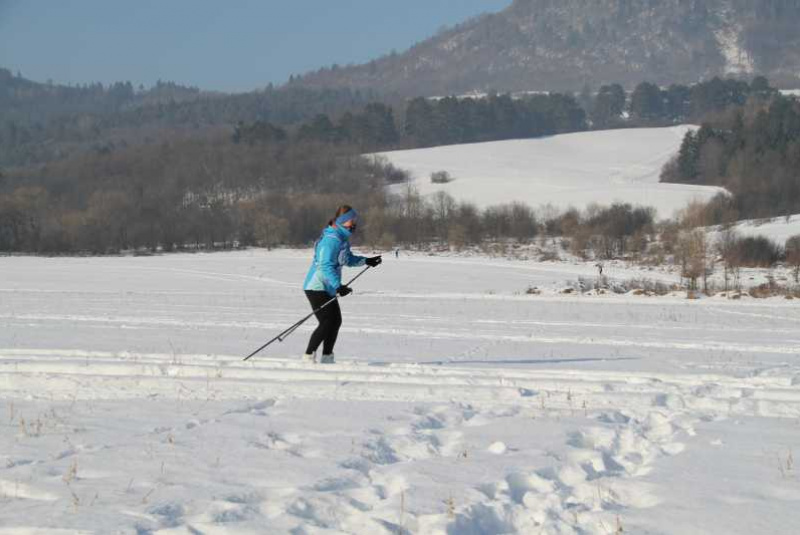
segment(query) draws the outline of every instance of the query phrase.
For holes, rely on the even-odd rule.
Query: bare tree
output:
[[[705,231],[698,229],[688,232],[684,232],[679,239],[678,248],[678,255],[681,265],[681,276],[689,281],[688,290],[698,290],[697,282],[702,276],[704,279],[704,291],[707,291],[708,248]]]
[[[437,191],[432,198],[432,204],[437,235],[440,241],[444,242],[448,240],[448,227],[450,223],[451,217],[456,208],[457,204],[454,198],[444,191]]]
[[[715,243],[716,251],[722,260],[723,264],[724,286],[725,291],[729,291],[729,279],[731,275],[738,272],[740,263],[738,259],[737,249],[737,245],[739,238],[735,230],[731,229],[726,229],[719,234]],[[738,274],[735,279],[738,281]]]
[[[787,265],[793,268],[795,283],[800,282],[800,235],[796,235],[787,239],[785,246],[786,261]]]

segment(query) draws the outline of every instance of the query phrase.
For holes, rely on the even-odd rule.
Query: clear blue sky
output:
[[[511,4],[509,0],[75,0],[0,0],[0,65],[37,82],[50,79],[58,83],[108,82],[125,80],[150,86],[160,78],[211,90],[244,91],[286,81],[290,76],[333,64],[361,63],[394,50],[399,52],[428,37],[444,25],[451,26],[477,14],[498,11]]]

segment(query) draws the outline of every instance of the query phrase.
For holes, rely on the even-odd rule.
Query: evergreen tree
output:
[[[303,140],[311,140],[325,142],[337,142],[341,140],[341,134],[326,114],[319,114],[309,123],[302,125],[298,131],[298,139]]]
[[[406,137],[410,138],[415,146],[426,147],[435,143],[433,109],[429,101],[421,96],[410,101],[406,110],[403,132]]]
[[[611,85],[605,85],[600,88],[597,96],[594,101],[594,105],[591,111],[591,119],[594,124],[595,128],[606,128],[615,125],[620,119],[625,107],[626,99],[626,95],[624,90],[620,84],[613,84]]]
[[[690,113],[691,99],[691,91],[689,87],[683,85],[671,84],[664,94],[664,115],[669,118],[674,122],[681,122],[687,119]]]
[[[646,82],[642,82],[637,86],[632,94],[630,107],[632,115],[641,119],[650,120],[661,118],[664,114],[664,98],[659,87],[654,84]]]
[[[753,94],[764,97],[768,97],[773,95],[778,92],[771,87],[767,78],[763,76],[756,76],[752,81],[750,85],[750,93]]]
[[[386,147],[396,143],[399,138],[395,122],[392,108],[382,103],[372,103],[367,105],[364,111],[365,122],[367,126],[368,136],[365,142],[374,144],[381,147]]]
[[[682,181],[687,182],[694,182],[698,175],[698,160],[699,154],[697,136],[693,131],[689,131],[685,136],[680,147],[678,157],[678,169]]]

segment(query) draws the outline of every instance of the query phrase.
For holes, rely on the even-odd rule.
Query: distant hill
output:
[[[361,107],[377,97],[373,92],[342,89],[316,89],[300,87],[268,87],[262,90],[238,94],[207,92],[169,82],[160,82],[151,88],[135,87],[129,82],[118,82],[107,86],[99,83],[73,86],[35,82],[0,67],[0,166],[23,165],[59,159],[73,153],[88,150],[106,151],[131,144],[168,139],[180,134],[198,135],[220,128],[232,129],[237,122],[260,120],[285,125],[300,123],[322,113],[334,114]]]
[[[43,122],[52,118],[69,114],[105,114],[122,112],[136,107],[194,100],[201,96],[211,97],[213,93],[203,93],[197,88],[183,86],[170,82],[159,82],[150,89],[136,88],[129,82],[119,82],[105,86],[99,83],[68,86],[59,84],[36,82],[14,74],[6,69],[0,68],[0,117],[8,121],[13,120],[23,122]]]
[[[499,13],[481,16],[442,32],[400,54],[392,54],[359,66],[325,68],[293,79],[293,84],[314,87],[357,87],[407,95],[437,95],[466,93],[471,91],[580,90],[587,84],[596,88],[602,84],[618,82],[631,88],[645,79],[659,84],[692,83],[718,75],[767,76],[779,87],[800,87],[800,0],[515,0],[511,6]]]
[[[394,165],[409,171],[414,185],[422,195],[431,195],[443,190],[457,200],[470,202],[481,208],[518,201],[533,206],[549,205],[561,209],[574,207],[582,210],[592,204],[609,205],[615,202],[623,202],[656,208],[661,217],[669,217],[692,200],[707,201],[724,189],[715,187],[658,183],[662,165],[678,150],[685,133],[691,129],[687,125],[668,128],[628,129],[574,133],[535,139],[500,141],[381,153]],[[430,174],[446,170],[453,179],[447,183],[433,183]],[[392,187],[400,194],[407,185],[403,184]]]

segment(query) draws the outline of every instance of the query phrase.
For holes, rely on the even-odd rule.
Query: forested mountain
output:
[[[778,87],[800,85],[800,0],[515,0],[511,6],[499,13],[481,16],[442,32],[400,54],[394,53],[363,65],[326,68],[294,79],[293,84],[309,87],[358,87],[409,95],[445,95],[478,91],[565,90],[578,91],[586,84],[594,88],[617,81],[629,89],[644,79],[660,85],[687,84],[718,75],[767,75]]]

